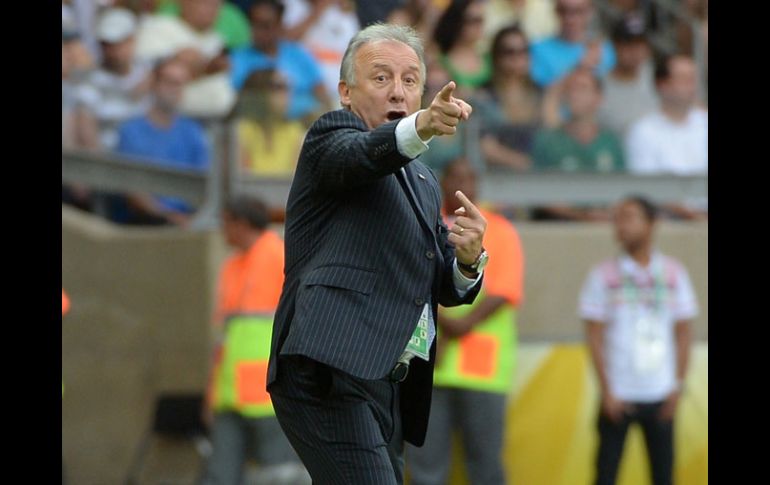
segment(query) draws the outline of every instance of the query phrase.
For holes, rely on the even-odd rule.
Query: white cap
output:
[[[101,15],[98,21],[96,29],[97,38],[102,42],[115,43],[123,41],[135,33],[137,25],[136,16],[130,11],[123,8],[110,8]]]

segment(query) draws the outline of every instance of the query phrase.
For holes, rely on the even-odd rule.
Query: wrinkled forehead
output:
[[[355,54],[355,63],[356,69],[368,70],[386,67],[394,69],[412,70],[419,74],[421,63],[417,53],[408,45],[399,41],[391,40],[375,40],[362,45]]]

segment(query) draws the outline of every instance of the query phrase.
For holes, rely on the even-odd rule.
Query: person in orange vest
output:
[[[512,387],[517,346],[516,313],[523,296],[524,257],[518,231],[502,216],[480,207],[480,212],[487,221],[483,245],[490,256],[481,291],[473,304],[450,308],[440,307],[437,358],[434,376],[434,389],[425,444],[420,448],[409,446],[407,459],[412,485],[443,485],[447,483],[451,459],[451,436],[454,431],[460,432],[470,482],[475,485],[502,485],[506,483],[501,457],[507,397]],[[451,227],[457,205],[454,193],[460,189],[472,202],[476,200],[476,175],[472,166],[465,158],[458,158],[445,167],[442,181],[444,221]]]
[[[259,465],[259,483],[294,484],[309,482],[309,477],[285,436],[275,416],[266,386],[266,375],[270,346],[273,316],[278,303],[283,283],[284,245],[280,236],[268,228],[269,217],[266,205],[255,197],[241,196],[228,202],[223,213],[223,231],[228,244],[236,251],[225,260],[221,268],[213,325],[217,336],[214,351],[204,414],[210,426],[213,450],[202,483],[206,485],[238,485],[242,483],[247,461],[253,457]]]

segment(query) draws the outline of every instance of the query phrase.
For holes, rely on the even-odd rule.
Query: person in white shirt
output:
[[[627,165],[631,173],[642,174],[706,175],[708,170],[708,112],[697,105],[697,69],[692,59],[686,56],[676,55],[664,58],[656,65],[655,74],[656,87],[660,98],[659,109],[641,118],[630,126],[626,141]]]
[[[222,0],[180,0],[180,16],[155,15],[143,20],[137,34],[137,58],[157,62],[173,56],[186,63],[193,76],[193,81],[188,84],[184,93],[181,108],[183,114],[196,118],[221,118],[228,114],[235,102],[236,94],[229,81],[229,55],[223,38],[215,29],[215,23],[222,4]]]
[[[653,241],[657,209],[645,197],[633,196],[624,199],[616,208],[614,216],[615,235],[622,248],[622,254],[604,261],[592,268],[580,294],[579,315],[586,325],[587,343],[597,375],[601,393],[598,426],[600,441],[596,462],[596,485],[614,484],[628,428],[633,422],[641,425],[645,437],[654,485],[671,484],[674,455],[673,438],[674,418],[687,370],[691,343],[691,322],[699,311],[688,273],[679,261],[656,250]]]
[[[96,27],[96,35],[100,45],[102,54],[101,65],[88,73],[84,80],[75,90],[75,143],[77,147],[110,151],[114,149],[118,142],[117,126],[127,119],[147,113],[150,103],[150,68],[148,64],[135,59],[135,35],[137,24],[136,16],[125,8],[111,8],[104,11],[99,18]]]
[[[286,11],[283,17],[283,24],[286,30],[286,38],[293,41],[299,42],[308,50],[318,62],[322,72],[326,88],[336,107],[339,103],[338,86],[341,60],[351,38],[361,29],[355,11],[355,6],[352,0],[285,0]]]

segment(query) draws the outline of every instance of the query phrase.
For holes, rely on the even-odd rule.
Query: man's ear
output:
[[[340,80],[338,84],[338,91],[340,99],[340,103],[344,108],[349,110],[351,106],[350,99],[350,88],[345,81]]]

